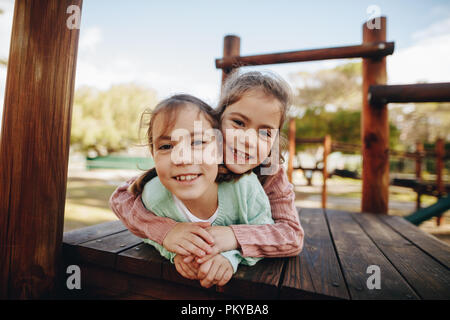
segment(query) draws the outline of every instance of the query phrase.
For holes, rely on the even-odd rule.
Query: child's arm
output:
[[[181,255],[188,255],[193,254],[199,256],[205,255],[200,250],[207,252],[211,252],[211,245],[214,241],[211,235],[203,229],[208,225],[188,223],[179,223],[172,219],[164,217],[160,217],[145,208],[142,202],[141,196],[137,197],[127,191],[128,187],[135,179],[135,177],[117,188],[112,195],[109,202],[110,206],[113,211],[122,222],[132,233],[141,238],[147,238],[161,245],[164,245],[169,250]]]
[[[232,225],[231,227],[242,252],[242,255],[246,257],[271,257],[294,256],[299,254],[303,247],[304,233],[299,220],[298,213],[295,206],[295,195],[293,185],[289,182],[284,170],[281,166],[273,178],[263,186],[266,193],[269,199],[272,213],[272,217],[276,224],[269,225]]]
[[[275,257],[294,256],[300,253],[303,246],[304,233],[300,223],[295,205],[295,195],[292,184],[290,184],[283,168],[281,167],[268,183],[263,186],[271,204],[272,217],[276,224],[262,225],[252,225],[244,224],[227,226],[214,226],[207,229],[213,236],[215,240],[214,250],[222,251],[226,251],[240,248],[243,256],[248,257]],[[200,263],[206,261],[207,257],[197,261]]]

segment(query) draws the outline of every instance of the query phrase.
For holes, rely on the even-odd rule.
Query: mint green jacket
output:
[[[273,224],[274,222],[272,218],[270,204],[267,196],[256,175],[253,173],[242,176],[237,182],[221,182],[218,186],[218,214],[212,226],[225,226],[239,224],[250,224],[254,225]],[[160,181],[157,176],[145,184],[142,195],[142,199],[144,206],[158,216],[170,218],[178,222],[188,222],[184,215],[177,208],[171,193]],[[232,250],[220,253],[228,259],[233,267],[235,273],[240,263],[251,266],[257,263],[261,258],[243,257],[239,250]],[[152,245],[166,258],[172,262],[176,254],[167,250],[159,244],[149,239],[143,239],[144,242]]]

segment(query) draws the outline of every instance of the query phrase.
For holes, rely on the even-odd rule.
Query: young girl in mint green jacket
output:
[[[164,100],[153,110],[147,133],[149,146],[156,166],[136,180],[130,187],[130,192],[142,194],[142,201],[146,208],[161,217],[170,218],[178,222],[207,222],[214,226],[223,226],[241,224],[273,224],[269,200],[255,173],[243,175],[231,174],[222,164],[222,149],[219,123],[215,116],[213,109],[201,100],[189,95],[176,95]],[[215,284],[222,286],[227,283],[240,264],[253,265],[262,258],[243,257],[238,250],[225,251],[214,256],[200,266],[194,260],[189,263],[184,262],[182,257],[170,252],[158,243],[148,239],[143,241],[153,246],[165,257],[174,263],[179,273],[185,277],[199,280],[202,285],[208,286]]]

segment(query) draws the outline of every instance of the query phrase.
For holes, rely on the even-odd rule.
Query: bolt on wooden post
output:
[[[362,211],[373,213],[388,213],[389,174],[389,135],[388,114],[387,105],[382,102],[375,105],[370,104],[369,89],[370,85],[375,85],[386,84],[387,79],[386,66],[386,56],[381,57],[363,58],[362,66],[363,90],[362,131],[361,129],[362,141],[363,171],[362,174]],[[379,24],[373,23],[373,20],[363,25],[363,43],[369,43],[384,42],[386,39],[386,17],[380,17],[374,19],[381,19]],[[377,24],[381,28],[370,28]]]

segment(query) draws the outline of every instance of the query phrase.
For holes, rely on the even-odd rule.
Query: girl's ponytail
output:
[[[140,176],[128,187],[127,191],[131,193],[136,196],[140,195],[141,194],[146,183],[158,175],[155,168],[152,168]]]

